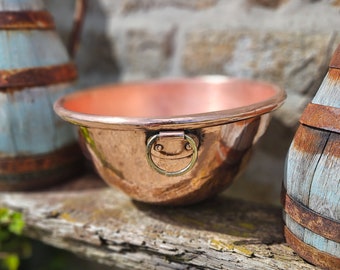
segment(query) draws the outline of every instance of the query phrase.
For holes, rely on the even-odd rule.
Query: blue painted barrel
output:
[[[72,127],[57,117],[53,110],[53,103],[60,97],[75,90],[75,82],[77,78],[77,71],[75,66],[71,61],[67,51],[56,32],[52,16],[44,9],[43,0],[0,0],[0,190],[22,190],[40,188],[61,181],[77,174],[82,171],[82,156],[76,141],[75,133]]]
[[[325,269],[339,269],[340,265],[340,45],[332,58],[328,72],[312,102],[308,105],[301,116],[300,123],[288,153],[286,164],[286,172],[283,191],[283,204],[284,208],[283,215],[285,223],[284,233],[288,243],[301,257],[310,262]]]

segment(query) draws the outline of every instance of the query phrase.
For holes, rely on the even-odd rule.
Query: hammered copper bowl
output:
[[[196,78],[163,80],[100,86],[88,90],[67,95],[56,102],[55,110],[60,117],[78,126],[80,131],[80,140],[85,146],[100,176],[110,185],[117,187],[136,200],[150,203],[176,205],[198,202],[228,187],[246,163],[252,146],[264,132],[269,122],[269,113],[280,106],[286,97],[284,91],[273,85],[263,82],[214,76]]]

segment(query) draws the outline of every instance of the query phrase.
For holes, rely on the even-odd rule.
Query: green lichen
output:
[[[228,251],[237,253],[243,255],[247,257],[252,257],[254,256],[254,252],[242,245],[237,245],[234,243],[227,243],[223,241],[215,239],[212,239],[211,238],[209,247],[212,249],[217,250],[223,252]]]
[[[116,168],[114,167],[108,162],[106,160],[98,149],[95,142],[91,136],[89,130],[85,127],[79,127],[80,132],[88,145],[89,145],[92,150],[99,159],[104,167],[108,168],[109,169],[120,178],[124,179],[124,176],[122,172]]]
[[[257,227],[255,225],[251,223],[241,222],[237,224],[239,225],[239,226],[245,229],[249,230],[253,230]]]
[[[210,239],[210,243],[209,247],[215,250],[220,251],[233,251],[234,245],[227,243],[224,242],[216,239],[212,239],[211,241]]]
[[[68,213],[64,213],[66,212],[62,213],[59,215],[60,218],[72,223],[77,221],[75,220],[77,219],[75,219]]]
[[[79,127],[80,132],[85,140],[87,144],[91,146],[91,148],[96,148],[95,143],[91,136],[90,135],[90,134],[87,128],[85,127]]]
[[[235,252],[246,256],[248,257],[252,257],[254,256],[254,252],[250,250],[244,246],[240,245],[234,245],[233,249],[234,249]]]

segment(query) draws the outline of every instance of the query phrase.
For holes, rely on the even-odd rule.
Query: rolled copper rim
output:
[[[282,194],[283,195],[282,200],[285,212],[294,220],[299,224],[304,227],[315,233],[328,239],[336,242],[340,242],[340,223],[335,220],[325,217],[308,208],[307,207],[291,198],[284,190]]]
[[[2,11],[0,14],[0,30],[10,30],[29,29],[50,30],[55,29],[54,21],[52,17],[49,12],[45,11]]]
[[[184,78],[153,80],[135,83],[118,84],[94,87],[75,95],[71,94],[61,98],[54,104],[54,108],[57,114],[64,119],[78,125],[105,128],[124,130],[138,129],[159,130],[159,129],[168,130],[195,129],[210,126],[222,125],[229,123],[252,118],[258,116],[271,112],[281,106],[286,97],[285,91],[271,84],[249,80],[244,80],[215,75],[192,78]],[[81,111],[68,108],[65,104],[72,100],[78,99],[91,93],[117,91],[122,94],[123,89],[135,89],[130,91],[128,97],[133,96],[140,101],[147,100],[149,94],[155,98],[158,94],[166,92],[175,99],[181,97],[178,91],[182,86],[186,99],[189,100],[189,94],[194,98],[200,93],[209,92],[202,87],[209,84],[213,89],[222,89],[225,84],[235,84],[243,87],[254,84],[258,87],[262,86],[266,89],[270,89],[271,94],[265,98],[261,98],[255,102],[229,108],[228,106],[219,108],[195,111],[177,112],[165,114],[159,113],[142,114],[149,107],[143,108],[139,107],[133,108],[137,114],[112,113],[110,116],[107,112],[97,113],[86,110]],[[144,92],[140,89],[149,89],[151,93]],[[219,94],[226,99],[227,93],[223,94]],[[175,87],[175,91],[170,91],[171,87]],[[103,102],[97,102],[102,108]],[[113,103],[109,105],[113,108],[116,106]],[[119,97],[114,102],[122,102],[117,100]],[[230,92],[232,88],[228,87]],[[157,91],[158,88],[163,91]],[[183,104],[182,108],[186,108]],[[161,94],[158,95],[162,98]]]
[[[334,132],[340,133],[340,108],[311,103],[309,103],[302,115],[300,121],[302,124],[321,129]]]
[[[24,69],[6,70],[0,70],[0,91],[5,91],[8,89],[19,89],[27,87],[43,86],[73,81],[77,78],[77,71],[75,65],[72,63],[67,63],[65,64],[52,66],[40,67],[28,68]]]
[[[284,235],[287,242],[294,250],[297,253],[303,258],[309,262],[315,265],[328,269],[338,269],[338,268],[340,264],[340,258],[338,258],[332,255],[325,252],[319,250],[305,243],[298,238],[285,226],[284,227]]]
[[[81,159],[81,150],[77,144],[73,144],[47,154],[32,156],[26,156],[6,158],[0,158],[0,180],[3,176],[5,179],[6,175],[18,175],[23,173],[27,173],[43,171],[62,166],[65,164],[72,163],[73,161]]]

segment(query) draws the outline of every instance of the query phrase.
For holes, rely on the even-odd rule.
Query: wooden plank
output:
[[[285,214],[284,215],[284,219],[286,224],[289,229],[294,235],[305,243],[315,248],[319,251],[324,252],[338,258],[340,257],[340,246],[338,242],[332,241],[313,232],[300,225],[300,224],[294,221],[289,215]]]
[[[340,69],[330,69],[326,75],[321,85],[312,102],[316,104],[319,104],[327,106],[331,106],[336,108],[340,108]]]
[[[290,150],[288,158],[286,183],[287,189],[287,193],[306,206],[316,212],[324,216],[335,220],[339,220],[339,196],[340,198],[339,181],[340,177],[339,172],[339,158],[337,153],[339,150],[339,143],[338,134],[312,128],[301,125],[297,132]],[[326,252],[335,256],[340,257],[340,244],[320,236],[315,233],[303,228],[297,223],[286,218],[287,227],[300,239],[319,250]]]
[[[324,150],[321,156],[315,171],[311,187],[310,194],[309,204],[307,207],[324,216],[339,221],[340,219],[340,146],[340,135],[336,133],[331,133]]]
[[[307,206],[309,205],[310,196],[309,195],[315,171],[326,144],[330,135],[330,132],[315,129],[302,125],[300,125],[291,144],[287,158],[286,171],[286,175],[284,181],[284,185],[289,195],[297,201]]]
[[[15,11],[24,9],[25,10],[40,10],[44,9],[44,5],[43,1],[39,0],[40,1],[22,0],[10,0],[12,1],[4,0],[0,0],[0,9],[3,10],[11,10]]]
[[[326,218],[330,219],[330,224],[338,224],[340,216],[340,191],[339,187],[340,173],[339,169],[340,165],[339,117],[340,99],[340,70],[338,69],[340,52],[338,47],[331,61],[330,68],[312,102],[308,106],[304,112],[300,120],[301,124],[297,131],[289,151],[287,162],[285,183],[284,184],[287,190],[287,194],[306,207]],[[323,256],[328,259],[329,264],[325,261],[320,259],[320,265],[314,255],[306,256],[302,255],[306,260],[317,263],[319,265],[333,269],[335,263],[339,266],[340,249],[340,245],[335,238],[325,235],[322,231],[322,224],[318,223],[318,231],[306,225],[297,218],[288,214],[284,214],[285,223],[291,232],[299,239],[311,248],[309,253],[319,252],[318,257]],[[293,248],[300,254],[307,253],[307,251],[301,252],[301,246],[298,241],[291,241],[298,245]],[[285,207],[287,213],[291,213],[289,208]],[[290,236],[286,239],[290,241]],[[328,224],[327,229],[331,228]],[[317,224],[315,219],[312,220]]]
[[[72,131],[74,127],[64,121],[55,114],[53,110],[53,102],[61,96],[74,90],[70,84],[58,84],[53,86],[27,88],[23,91],[16,91],[12,93],[0,93],[0,150],[3,156],[30,155],[43,154],[51,152],[75,141],[76,133]]]
[[[69,58],[66,49],[55,31],[40,31],[38,30],[22,31],[15,30],[11,31],[2,30],[0,33],[0,53],[1,57],[0,66],[0,70],[8,70],[28,68],[37,67],[57,65],[63,64],[69,62]]]
[[[68,250],[103,264],[112,265],[126,269],[319,269],[301,260],[283,241],[281,209],[273,206],[266,206],[229,198],[222,194],[202,203],[184,207],[163,207],[135,202],[119,191],[108,187],[95,176],[89,174],[58,187],[37,192],[25,193],[0,193],[0,206],[23,212],[26,222],[25,234],[54,246]]]

